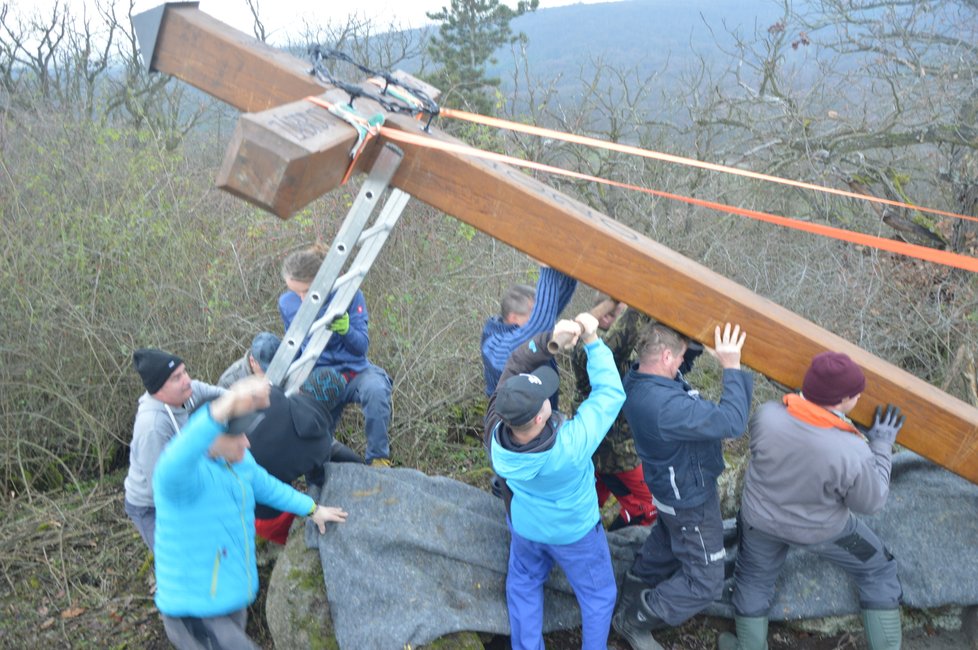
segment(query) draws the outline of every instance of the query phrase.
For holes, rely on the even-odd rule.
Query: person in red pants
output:
[[[611,531],[633,525],[649,526],[656,521],[657,511],[644,476],[641,462],[637,454],[631,431],[623,415],[620,414],[592,458],[595,468],[597,496],[601,508],[613,494],[619,505],[619,513],[607,528]],[[602,338],[611,350],[620,375],[624,375],[630,367],[634,349],[640,333],[652,321],[649,317],[619,301],[613,310],[598,319]],[[586,357],[579,348],[571,359],[576,381],[575,409],[586,397],[590,390],[586,369]],[[682,371],[689,372],[694,360],[704,349],[698,344],[693,344],[687,352]],[[594,302],[595,307],[610,298],[605,294],[598,294]]]

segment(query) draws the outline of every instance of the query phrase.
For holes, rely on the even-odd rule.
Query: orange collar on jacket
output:
[[[815,404],[805,399],[802,395],[792,393],[784,396],[783,401],[789,414],[802,421],[820,428],[835,428],[850,432],[858,435],[862,435],[854,425],[850,422],[824,407]]]

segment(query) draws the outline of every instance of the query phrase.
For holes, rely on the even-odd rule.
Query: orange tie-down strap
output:
[[[393,141],[476,157],[540,171],[613,186],[742,216],[785,227],[948,266],[978,272],[978,259],[968,256],[823,225],[762,212],[684,196],[611,180],[505,155],[486,151],[463,145],[441,141],[425,136],[397,130],[382,125],[379,130],[381,136]]]
[[[652,159],[672,163],[735,175],[815,191],[948,217],[978,222],[978,218],[961,214],[824,186],[751,171],[644,149],[636,147],[520,123],[449,108],[441,107],[439,113],[441,117],[453,118],[502,129],[510,130],[529,134]]]

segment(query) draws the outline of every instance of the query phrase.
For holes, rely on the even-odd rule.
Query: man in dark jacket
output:
[[[714,354],[723,368],[723,393],[718,404],[701,399],[680,373],[688,343],[683,336],[661,324],[654,324],[643,334],[638,347],[638,363],[625,377],[626,402],[623,411],[631,427],[646,479],[658,510],[658,519],[628,572],[613,623],[616,630],[636,650],[661,649],[649,632],[668,626],[677,626],[701,611],[722,594],[725,551],[716,480],[724,468],[721,439],[740,437],[746,428],[752,392],[752,377],[740,369],[741,351],[747,334],[728,323],[723,330],[716,328]]]
[[[288,397],[280,387],[272,386],[269,395],[269,406],[251,417],[248,433],[251,454],[259,465],[275,478],[289,485],[303,475],[307,483],[322,486],[325,481],[326,465],[336,451],[332,433],[335,425],[333,413],[346,386],[345,378],[331,367],[316,367],[298,391]],[[285,544],[295,514],[281,511],[259,504],[255,511],[255,530],[259,536],[276,543]]]

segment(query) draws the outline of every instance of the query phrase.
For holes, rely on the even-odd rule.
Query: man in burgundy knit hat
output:
[[[896,406],[877,407],[872,428],[862,434],[847,417],[865,388],[866,380],[860,368],[845,353],[825,352],[814,357],[804,377],[801,394],[788,394],[781,401],[764,403],[752,417],[749,428],[751,457],[746,472],[739,522],[740,542],[736,562],[734,599],[736,636],[726,633],[720,637],[720,650],[767,649],[767,614],[775,594],[775,584],[789,548],[794,546],[813,553],[845,570],[857,585],[869,650],[897,650],[901,643],[900,601],[902,593],[896,562],[877,535],[852,512],[872,514],[882,509],[888,497],[892,447],[904,420]]]

